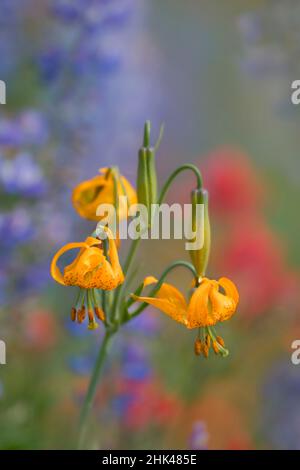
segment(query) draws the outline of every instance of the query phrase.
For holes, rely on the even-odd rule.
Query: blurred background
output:
[[[0,78],[7,84],[7,105],[0,105],[0,303],[0,339],[7,343],[7,365],[0,365],[0,449],[23,449],[74,448],[78,414],[102,333],[98,330],[92,333],[68,321],[75,291],[56,285],[49,276],[49,262],[54,252],[65,242],[81,240],[94,226],[79,218],[71,206],[70,197],[73,186],[85,178],[94,176],[99,167],[116,164],[133,184],[144,120],[152,119],[154,139],[161,123],[165,122],[165,135],[157,157],[160,184],[179,163],[195,162],[203,172],[210,195],[213,244],[208,274],[214,279],[226,275],[235,281],[242,296],[237,316],[219,328],[230,350],[230,357],[202,359],[193,355],[194,334],[151,308],[122,330],[113,344],[97,396],[88,436],[90,449],[300,449],[300,368],[291,363],[291,341],[300,338],[298,290],[300,255],[298,231],[300,112],[290,99],[292,81],[299,79],[300,6],[297,0],[276,1],[232,0],[163,0],[0,0]],[[179,258],[189,259],[181,241],[151,241],[143,243],[138,255],[139,279],[148,274],[159,275],[168,263]],[[187,174],[180,177],[169,194],[169,201],[187,202],[195,180]],[[179,287],[188,287],[191,278],[179,269],[170,279]]]

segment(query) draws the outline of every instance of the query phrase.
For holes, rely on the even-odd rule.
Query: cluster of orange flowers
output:
[[[188,302],[178,289],[151,276],[147,277],[135,294],[120,299],[125,306],[139,301],[143,306],[152,305],[189,329],[199,329],[195,344],[195,353],[207,357],[211,346],[216,354],[226,356],[229,352],[225,349],[223,339],[216,335],[214,327],[217,323],[230,319],[235,312],[239,301],[239,294],[233,282],[223,276],[218,281],[208,279],[205,275],[210,246],[210,236],[207,198],[203,198],[206,217],[204,222],[206,226],[204,232],[206,238],[202,248],[191,253],[192,267],[195,276],[193,292]],[[131,319],[129,311],[124,320],[111,316],[110,307],[105,304],[103,295],[107,291],[120,294],[119,288],[126,280],[118,255],[118,244],[108,226],[101,227],[106,235],[106,240],[98,239],[96,231],[82,242],[69,243],[61,248],[54,256],[51,263],[51,274],[55,281],[65,286],[79,286],[78,299],[71,312],[71,320],[81,323],[88,317],[88,329],[98,328],[96,317],[109,329]],[[137,183],[137,192],[125,177],[121,175],[116,167],[100,169],[100,174],[79,184],[73,191],[72,201],[75,209],[81,217],[102,223],[101,217],[97,216],[97,209],[100,204],[117,204],[116,199],[122,196],[128,197],[126,208],[118,204],[117,213],[119,221],[128,216],[128,207],[138,202],[145,196],[148,204],[157,202],[154,159],[154,149],[149,144],[149,135],[145,126],[144,144],[139,153],[139,165]],[[58,266],[59,260],[65,253],[75,249],[80,250],[72,263],[64,267],[63,272]],[[143,289],[150,285],[154,285],[153,291],[147,296],[141,295]],[[204,190],[198,187],[196,191],[200,194],[204,194]],[[144,170],[151,168],[150,173]],[[153,198],[149,202],[149,194]]]

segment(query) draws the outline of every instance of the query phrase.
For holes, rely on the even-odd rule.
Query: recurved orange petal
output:
[[[224,321],[229,319],[234,313],[236,309],[236,304],[234,300],[230,297],[219,292],[217,288],[212,288],[209,296],[211,303],[212,307],[213,315],[218,321]]]
[[[234,283],[229,279],[225,277],[223,277],[218,280],[219,285],[223,288],[227,296],[231,297],[234,301],[236,305],[238,304],[239,300],[239,294],[237,289]]]
[[[51,276],[52,276],[54,280],[63,285],[66,285],[64,279],[64,277],[57,265],[57,263],[60,257],[65,253],[73,249],[77,249],[80,248],[85,249],[89,247],[87,244],[83,242],[78,242],[80,243],[70,243],[63,246],[54,256],[51,263],[50,270]]]
[[[187,322],[186,318],[187,308],[186,300],[179,290],[170,284],[164,283],[162,285],[154,297],[132,296],[136,301],[145,302],[157,308],[170,317],[176,321],[185,325]],[[150,276],[145,279],[144,284],[146,286],[157,282],[156,278]]]

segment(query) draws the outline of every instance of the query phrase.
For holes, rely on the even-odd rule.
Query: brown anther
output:
[[[205,342],[209,350],[210,347],[211,341],[211,339],[209,335],[206,335]]]
[[[217,341],[213,341],[212,344],[213,349],[215,353],[215,354],[219,354],[219,350],[218,343]]]
[[[219,344],[223,347],[225,347],[225,343],[222,337],[218,336],[217,335],[216,339]]]
[[[105,314],[104,312],[100,307],[96,306],[95,309],[95,311],[97,318],[103,322],[105,321]]]
[[[198,337],[195,341],[194,345],[194,349],[195,355],[199,356],[200,354],[201,356],[202,348],[202,344],[200,339]]]
[[[202,347],[202,351],[205,358],[208,358],[209,354],[209,349],[207,345],[208,344],[204,344]]]
[[[94,310],[92,309],[88,309],[88,315],[89,323],[94,323],[95,320],[94,315]]]
[[[86,316],[86,311],[85,306],[81,306],[83,307],[78,311],[77,320],[78,318],[78,323],[82,323],[84,320]]]
[[[71,319],[73,322],[77,320],[76,319],[77,312],[75,307],[72,307],[71,312]]]

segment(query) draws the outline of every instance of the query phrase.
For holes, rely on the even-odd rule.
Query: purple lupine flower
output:
[[[238,19],[238,28],[244,40],[248,44],[258,44],[262,40],[263,34],[263,29],[262,18],[258,13],[254,11],[255,12],[248,12],[241,15]]]
[[[241,62],[242,69],[247,73],[255,77],[272,79],[274,81],[283,77],[292,82],[295,76],[299,75],[300,70],[298,61],[299,51],[300,6],[298,0],[288,0],[284,2],[280,2],[277,0],[268,0],[265,4],[257,6],[254,10],[243,13],[238,21],[238,27],[243,41],[244,51],[243,58]],[[281,82],[278,82],[279,87]]]
[[[122,51],[114,44],[109,44],[107,38],[100,41],[97,37],[95,37],[84,43],[79,47],[74,55],[74,59],[72,69],[76,74],[91,73],[99,73],[104,74],[116,72],[121,66],[123,57]]]
[[[82,324],[81,326],[79,323],[71,321],[71,319],[67,319],[64,323],[65,329],[66,327],[67,332],[69,332],[71,336],[73,336],[77,338],[83,338],[87,337],[91,335],[91,331],[86,328],[82,328]]]
[[[122,377],[129,380],[133,380],[142,381],[149,378],[152,374],[152,369],[149,360],[149,356],[144,346],[137,342],[130,341],[130,343],[125,345],[123,352],[121,354],[122,358],[122,362],[121,373]]]
[[[54,0],[53,4],[51,8],[52,13],[57,16],[60,20],[71,23],[79,19],[81,15],[81,11],[83,10],[85,6],[83,0]]]
[[[70,240],[72,232],[72,223],[73,221],[70,213],[65,213],[62,211],[58,211],[54,200],[50,201],[43,201],[35,205],[34,216],[35,225],[36,225],[37,238],[44,241],[42,243],[52,246],[59,246],[66,243]]]
[[[265,437],[274,448],[284,450],[300,450],[300,404],[299,400],[300,390],[300,377],[298,368],[286,359],[284,362],[279,362],[271,368],[263,385],[262,391],[261,414],[261,426]]]
[[[1,308],[7,301],[8,297],[8,291],[7,287],[8,283],[8,276],[5,268],[5,264],[4,260],[1,260],[2,267],[1,265],[0,270],[0,304]]]
[[[261,49],[260,48],[252,49],[248,54],[247,58],[241,63],[241,67],[243,71],[255,77],[260,78],[267,77],[273,75],[279,76],[281,75],[285,77],[288,66],[287,58],[283,51],[277,48],[273,48],[269,48]]]
[[[14,158],[8,159],[0,158],[0,184],[7,193],[21,195],[28,197],[37,197],[45,194],[47,187],[47,182],[41,169],[31,154],[26,152],[22,152],[17,154]]]
[[[125,393],[114,396],[111,401],[111,407],[116,416],[125,416],[126,413],[132,403],[134,399],[133,395],[129,393]]]
[[[53,47],[50,47],[46,50],[42,51],[38,56],[36,60],[37,65],[39,69],[40,74],[43,80],[47,82],[51,82],[55,80],[59,77],[61,70],[67,58],[66,58],[63,50],[57,46]]]
[[[33,146],[37,145],[38,146],[44,145],[48,137],[48,127],[45,118],[43,114],[34,109],[28,109],[23,111],[14,118],[11,119],[3,117],[0,121],[0,146],[7,147]]]
[[[0,22],[1,28],[3,24],[5,26],[14,24],[18,22],[21,18],[25,8],[29,5],[27,0],[22,0],[21,4],[20,6],[20,1],[16,0],[1,0],[0,7],[1,11]]]
[[[91,31],[97,30],[99,28],[105,26],[122,26],[128,19],[130,15],[132,7],[132,0],[126,0],[56,0],[52,7],[52,11],[55,16],[66,23],[80,25]]]
[[[116,27],[120,28],[125,25],[130,18],[133,11],[133,6],[131,0],[111,0],[110,2],[101,0],[91,2],[91,6],[84,10],[82,19],[84,23],[85,28],[89,31],[97,31],[98,27],[102,30],[107,27],[109,28]]]
[[[33,263],[20,266],[15,261],[15,272],[16,278],[15,282],[16,290],[16,297],[24,296],[33,294],[43,290],[51,282],[51,277],[49,271],[49,266],[50,262],[48,258],[44,260],[39,260]]]
[[[77,356],[72,355],[68,360],[68,364],[69,368],[73,373],[77,375],[88,376],[91,372],[95,363],[96,357],[93,353],[88,355],[75,355]]]
[[[131,332],[135,332],[141,334],[145,336],[156,336],[160,329],[160,324],[161,324],[159,316],[154,314],[150,307],[141,315],[139,315],[133,319],[126,325],[125,324],[125,329]]]
[[[206,424],[202,421],[197,421],[193,424],[193,428],[191,434],[189,438],[188,448],[191,450],[207,450],[208,446],[209,434],[208,435]]]
[[[22,141],[23,134],[19,126],[16,126],[15,122],[12,120],[2,117],[0,120],[0,146],[7,147],[18,147],[21,145]]]
[[[29,241],[34,237],[35,233],[30,212],[23,207],[18,207],[9,213],[0,213],[0,232],[1,248],[15,248],[16,245],[23,244]]]
[[[35,145],[40,146],[45,144],[48,138],[48,126],[44,115],[40,112],[34,109],[26,109],[19,114],[16,119],[16,126],[20,128],[20,132],[22,133],[22,145]]]

